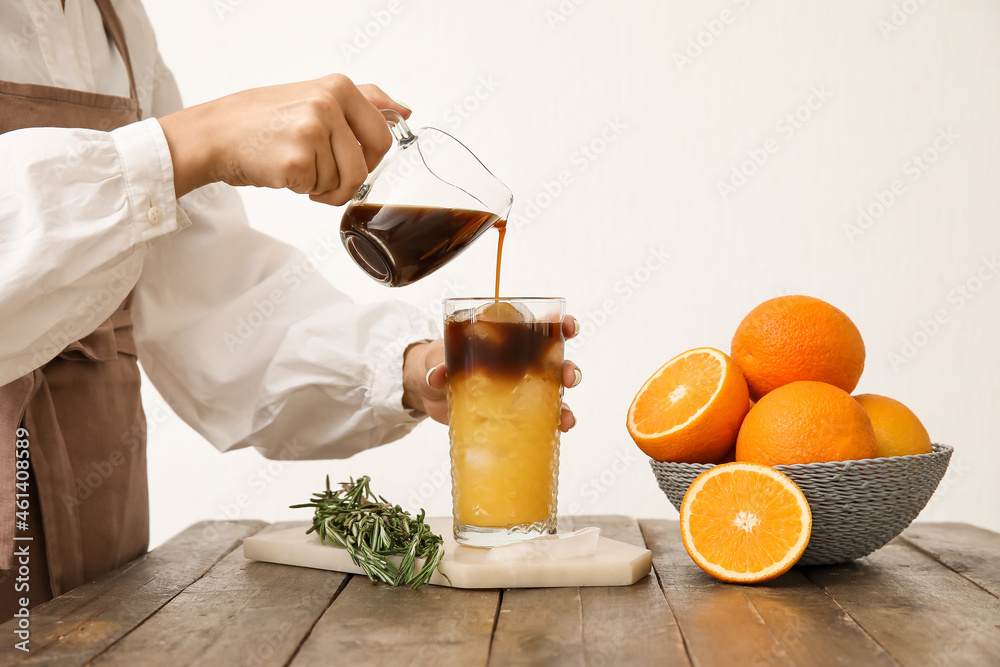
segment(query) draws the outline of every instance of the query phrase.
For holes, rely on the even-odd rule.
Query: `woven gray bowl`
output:
[[[934,444],[932,453],[915,455],[823,463],[780,465],[774,466],[794,481],[804,493],[812,513],[812,531],[809,543],[797,565],[816,565],[840,563],[864,557],[883,546],[903,531],[926,505],[945,473],[953,451],[951,446]],[[650,464],[661,489],[678,512],[688,487],[700,473],[712,468],[713,464],[695,464],[660,462],[651,459]]]

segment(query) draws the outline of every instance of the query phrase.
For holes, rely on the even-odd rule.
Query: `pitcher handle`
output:
[[[390,109],[379,109],[385,119],[390,130],[400,148],[404,149],[416,141],[417,137],[411,131],[405,121],[399,113]],[[372,184],[384,167],[384,164],[380,164],[370,174],[353,199],[351,203],[357,203],[363,201],[371,189]]]
[[[389,109],[382,109],[380,110],[387,122],[389,129],[397,141],[398,145],[403,149],[418,138],[411,132],[402,116],[396,111]]]

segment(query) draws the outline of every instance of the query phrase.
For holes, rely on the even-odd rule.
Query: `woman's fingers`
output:
[[[578,366],[572,361],[564,361],[562,381],[565,387],[570,388],[576,387],[582,380],[582,373]],[[571,315],[566,315],[563,319],[562,324],[563,334],[566,340],[570,340],[578,335],[580,331],[580,322]],[[560,417],[560,431],[567,432],[576,425],[576,418],[570,407],[563,402]]]
[[[446,368],[444,362],[430,368],[425,377],[426,384],[437,391],[444,391],[446,378]]]
[[[316,181],[312,189],[309,193],[312,196],[322,196],[334,191],[340,185],[339,171],[332,145],[332,137],[328,136],[326,145],[318,147],[315,159]]]
[[[563,375],[562,380],[565,387],[570,388],[576,387],[582,380],[582,373],[577,365],[571,361],[565,361],[563,367]]]
[[[567,404],[563,403],[562,406],[560,418],[560,425],[559,427],[561,432],[567,432],[576,425],[576,419],[574,414]]]
[[[345,120],[337,118],[333,123],[334,127],[330,141],[331,147],[336,165],[338,180],[336,188],[317,195],[313,200],[334,205],[341,205],[351,200],[357,193],[368,174],[367,164],[361,146]]]
[[[377,86],[373,84],[362,84],[357,86],[366,99],[373,105],[379,109],[391,109],[397,112],[405,119],[409,118],[411,111],[408,107],[404,105],[392,98]]]
[[[442,361],[434,365],[429,366],[424,378],[424,382],[430,389],[440,392],[444,391],[446,383],[446,365]],[[562,379],[564,386],[571,388],[577,386],[582,380],[582,373],[577,365],[571,361],[564,361]],[[561,408],[559,428],[561,432],[567,432],[576,425],[576,419],[572,410],[566,403],[562,403]],[[570,318],[564,322],[564,328],[573,329],[575,320]],[[441,350],[436,350],[432,361],[437,361],[443,353],[443,345]],[[442,418],[437,421],[447,422],[446,418]]]
[[[571,315],[566,315],[563,320],[562,325],[564,337],[568,340],[573,338],[579,334],[580,328],[580,324],[578,320]]]
[[[373,171],[392,146],[392,136],[385,118],[377,107],[360,94],[350,96],[346,103],[342,105],[345,117],[362,149],[367,167],[368,172]]]
[[[409,116],[409,110],[395,102],[376,86],[369,84],[355,86],[345,76],[345,80],[335,79],[332,84],[338,91],[338,98],[345,117],[362,149],[368,172],[374,170],[385,154],[392,147],[392,136],[385,119],[380,110],[386,108],[393,109],[405,117]]]

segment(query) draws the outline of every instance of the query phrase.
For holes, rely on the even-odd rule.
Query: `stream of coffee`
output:
[[[506,231],[506,220],[500,218],[494,225],[498,230],[499,234],[498,241],[496,266],[495,287],[495,301],[499,301],[501,266],[503,245]]]

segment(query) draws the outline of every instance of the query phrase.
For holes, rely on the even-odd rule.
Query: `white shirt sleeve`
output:
[[[60,128],[29,128],[0,134],[0,286],[0,386],[50,361],[68,344],[89,334],[115,310],[137,281],[144,258],[154,243],[190,224],[174,198],[170,155],[158,123],[151,119],[109,132]]]
[[[432,321],[410,305],[390,301],[366,305],[355,304],[317,273],[316,262],[344,253],[337,231],[322,239],[311,257],[249,227],[235,189],[219,184],[197,190],[179,200],[193,222],[189,229],[159,244],[148,254],[137,289],[133,317],[140,360],[149,378],[176,412],[222,451],[251,445],[272,459],[341,458],[396,439],[409,432],[421,417],[402,408],[402,356],[410,343],[437,336]]]

